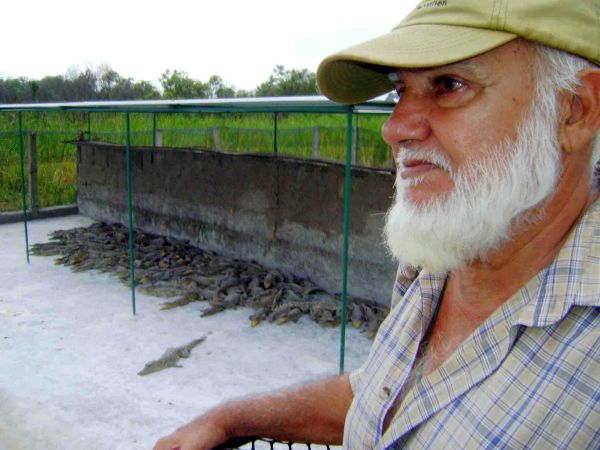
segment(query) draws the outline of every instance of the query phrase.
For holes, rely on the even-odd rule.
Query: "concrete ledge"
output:
[[[50,218],[71,215],[78,214],[79,210],[77,203],[70,205],[64,205],[45,208],[42,208],[34,212],[28,211],[27,216],[27,221],[32,220]],[[23,211],[11,211],[7,212],[0,212],[0,224],[14,223],[23,221]]]
[[[194,245],[232,257],[256,261],[268,267],[277,267],[311,279],[331,293],[341,290],[344,208],[345,165],[339,163],[310,160],[264,154],[240,154],[199,149],[131,148],[134,226],[145,231],[188,240]],[[348,294],[389,305],[396,268],[382,243],[382,227],[393,193],[394,175],[389,171],[354,166],[352,170],[348,274]],[[78,146],[78,198],[80,214],[101,221],[127,223],[127,185],[125,151],[124,146],[82,141]]]

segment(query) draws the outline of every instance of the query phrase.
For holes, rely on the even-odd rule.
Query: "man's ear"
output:
[[[585,148],[594,138],[600,127],[600,69],[594,68],[584,70],[579,73],[580,85],[575,93],[566,92],[561,95],[560,107],[559,140],[563,151],[575,152]]]

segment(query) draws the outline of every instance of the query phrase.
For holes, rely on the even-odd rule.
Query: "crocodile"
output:
[[[206,339],[206,335],[194,340],[189,343],[179,347],[171,348],[167,349],[159,359],[147,363],[144,367],[137,375],[144,376],[167,368],[174,367],[181,368],[182,366],[177,364],[178,360],[182,358],[188,358],[190,355],[193,348]]]

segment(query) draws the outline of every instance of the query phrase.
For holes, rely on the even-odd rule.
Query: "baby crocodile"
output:
[[[206,339],[206,336],[194,340],[187,344],[180,347],[170,348],[166,350],[162,356],[158,359],[145,364],[145,367],[137,374],[141,376],[147,375],[170,367],[176,367],[181,368],[181,366],[176,364],[180,358],[187,358],[191,355],[191,350],[197,345]]]

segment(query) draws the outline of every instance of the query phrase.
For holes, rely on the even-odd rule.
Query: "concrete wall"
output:
[[[253,259],[268,266],[280,267],[311,279],[332,292],[341,291],[341,261],[343,237],[343,210],[344,168],[341,164],[262,155],[235,154],[201,150],[156,148],[134,148],[132,154],[134,225],[147,231],[190,240],[193,244],[243,259]],[[352,192],[349,275],[349,294],[388,304],[396,267],[382,245],[381,229],[393,190],[393,175],[388,171],[354,168],[352,172]],[[124,147],[90,142],[83,142],[79,144],[78,187],[78,202],[81,213],[97,220],[127,222],[127,203]]]

